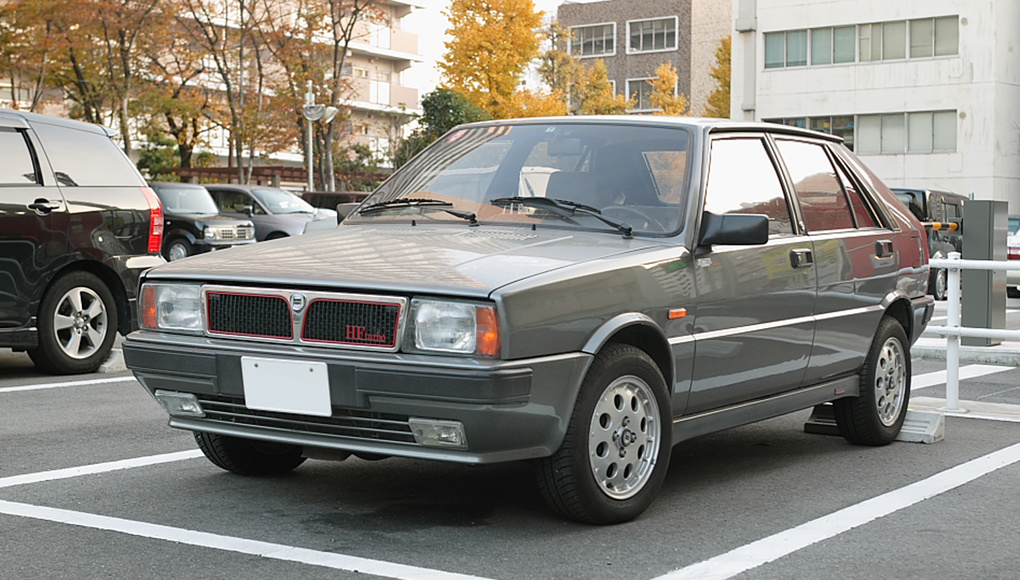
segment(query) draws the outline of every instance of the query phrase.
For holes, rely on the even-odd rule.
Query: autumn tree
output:
[[[715,87],[708,97],[704,113],[705,117],[730,118],[731,54],[731,36],[726,36],[720,40],[715,53],[716,64],[711,67],[711,75],[716,81]]]
[[[612,84],[608,78],[608,72],[602,59],[597,59],[588,68],[576,92],[577,96],[579,112],[585,115],[597,115],[624,114],[635,106],[635,100],[615,93]]]
[[[655,115],[685,116],[690,114],[689,102],[685,95],[677,91],[678,76],[676,68],[670,63],[663,63],[655,70],[655,78],[649,81],[652,87],[649,99],[652,106],[656,109]]]
[[[35,110],[41,101],[49,79],[49,58],[48,51],[51,47],[47,28],[48,24],[42,12],[24,9],[24,2],[0,3],[0,78],[10,85],[12,93],[11,108],[18,108],[20,95],[28,95],[29,110]]]
[[[446,14],[450,21],[449,34],[451,38],[445,45],[447,50],[439,67],[443,74],[445,87],[463,94],[474,104],[496,118],[558,114],[566,114],[565,99],[562,95],[536,93],[520,89],[521,79],[528,66],[539,53],[541,41],[538,30],[541,24],[542,12],[536,12],[533,0],[453,0]]]
[[[398,146],[394,161],[395,167],[401,166],[450,129],[460,124],[491,119],[491,116],[461,94],[448,89],[439,88],[425,95],[422,101],[423,114],[418,120],[419,126]]]

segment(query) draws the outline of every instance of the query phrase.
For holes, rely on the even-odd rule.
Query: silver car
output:
[[[169,415],[171,427],[191,430],[209,461],[231,472],[256,475],[286,472],[313,458],[398,456],[477,464],[533,459],[539,485],[553,510],[570,519],[600,524],[630,521],[650,505],[667,472],[672,445],[692,437],[829,403],[842,436],[859,445],[891,443],[903,424],[910,393],[910,348],[932,316],[933,298],[925,296],[928,258],[920,223],[836,137],[777,125],[656,117],[565,117],[470,124],[452,130],[391,177],[335,230],[160,266],[148,272],[141,287],[141,328],[123,344],[127,365]]]
[[[336,210],[315,208],[297,195],[282,189],[265,186],[256,186],[213,184],[205,186],[212,195],[222,214],[239,219],[249,219],[255,224],[256,240],[261,241],[299,235],[308,232],[335,228],[338,222]]]

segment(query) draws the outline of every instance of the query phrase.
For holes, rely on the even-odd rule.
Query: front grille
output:
[[[213,228],[214,239],[225,241],[242,241],[252,239],[254,234],[254,228],[247,226],[221,226]]]
[[[280,296],[255,295],[221,292],[207,292],[207,303],[208,326],[210,332],[256,337],[291,339],[293,335],[292,321],[287,300]]]
[[[396,346],[400,309],[399,305],[391,303],[377,303],[342,300],[331,300],[322,299],[311,302],[306,313],[302,338],[305,340],[338,343],[338,344],[392,348]]]
[[[383,441],[408,444],[416,444],[408,423],[409,416],[344,409],[334,409],[332,417],[315,417],[249,409],[244,406],[243,399],[233,397],[211,396],[200,396],[199,400],[208,420],[223,423],[248,425],[291,432],[310,433],[340,438],[370,441]]]

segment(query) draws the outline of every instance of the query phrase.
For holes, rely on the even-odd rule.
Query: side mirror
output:
[[[243,207],[243,213],[249,217],[253,216],[253,206],[251,205],[246,205],[244,206]]]
[[[732,214],[716,215],[707,211],[703,213],[699,241],[699,246],[708,246],[717,244],[726,245],[761,245],[767,243],[769,239],[769,221],[767,216],[759,214]]]

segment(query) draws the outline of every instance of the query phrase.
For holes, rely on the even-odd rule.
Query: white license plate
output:
[[[331,405],[327,364],[319,362],[305,362],[249,357],[241,357],[243,385],[246,407],[250,409],[329,417],[331,413]]]

